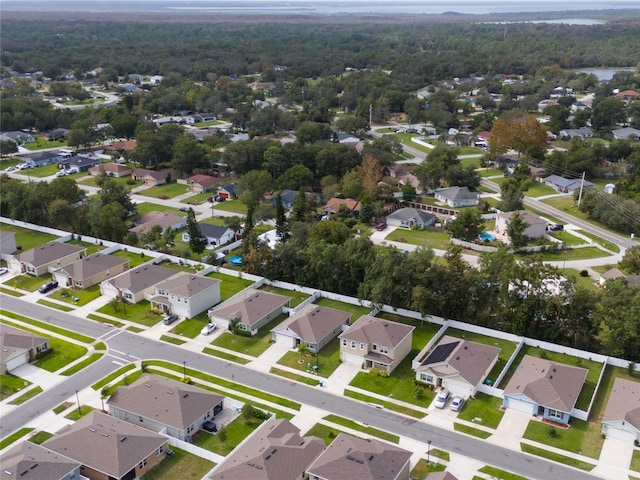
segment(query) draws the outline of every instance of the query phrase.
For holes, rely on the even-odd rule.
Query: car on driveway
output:
[[[450,393],[448,389],[444,388],[438,393],[434,402],[434,406],[437,408],[443,409],[445,406],[450,395]]]
[[[178,319],[178,316],[175,314],[168,314],[170,315],[166,315],[163,319],[163,323],[166,325],[169,325],[174,322]]]
[[[1,268],[0,269],[0,275],[4,275],[4,274],[8,273],[8,269],[3,267]]]
[[[460,396],[455,396],[451,402],[450,406],[450,410],[457,412],[460,411],[463,406],[465,402],[465,401],[464,397]]]
[[[215,323],[211,322],[210,322],[202,328],[201,333],[203,335],[208,335],[215,331],[217,327]]]
[[[57,177],[62,177],[67,175],[67,172],[65,170],[61,170],[54,175]]]
[[[42,285],[39,289],[39,293],[44,294],[54,289],[58,286],[58,282],[56,281],[51,281]]]

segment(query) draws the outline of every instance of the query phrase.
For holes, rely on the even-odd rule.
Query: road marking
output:
[[[121,366],[125,365],[124,363],[113,360],[112,359],[112,363],[116,364],[117,365]]]
[[[112,331],[108,332],[98,338],[107,341],[122,333],[121,329],[116,331]]]
[[[110,352],[114,352],[117,353],[130,360],[133,359],[137,360],[141,360],[141,358],[139,357],[134,356],[127,352],[124,352],[113,349],[110,349]]]

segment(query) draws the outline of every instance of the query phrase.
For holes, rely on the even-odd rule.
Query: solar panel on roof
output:
[[[443,361],[447,359],[452,352],[458,345],[461,342],[453,342],[447,344],[436,347],[426,359],[422,363],[422,365],[426,365]]]

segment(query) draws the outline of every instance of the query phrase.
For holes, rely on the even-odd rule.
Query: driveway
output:
[[[506,409],[502,419],[495,432],[488,440],[490,442],[501,445],[518,445],[518,446],[531,419],[531,415],[511,409]]]
[[[604,479],[617,480],[628,480],[627,470],[629,468],[634,449],[633,444],[627,441],[611,438],[607,438],[604,442],[599,459],[599,465],[591,472]]]

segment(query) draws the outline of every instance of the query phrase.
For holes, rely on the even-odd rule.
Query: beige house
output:
[[[132,179],[143,182],[147,185],[154,186],[162,185],[168,182],[166,180],[175,181],[178,177],[177,172],[172,168],[168,168],[157,171],[140,168],[136,168],[132,173]]]
[[[356,364],[367,370],[373,368],[391,373],[409,353],[412,347],[412,333],[415,327],[388,320],[367,316],[361,317],[350,327],[340,335],[340,361]]]
[[[313,304],[308,304],[290,317],[271,330],[272,334],[272,340],[276,343],[282,344],[290,348],[295,348],[303,343],[307,343],[311,352],[318,352],[328,343],[342,332],[350,323],[351,314],[343,311]]]
[[[436,190],[434,195],[436,200],[454,208],[468,206],[476,206],[479,202],[479,194],[472,192],[466,187],[453,186],[453,187]]]
[[[151,296],[154,291],[154,286],[158,283],[169,278],[176,274],[175,270],[152,264],[145,264],[129,270],[102,282],[100,286],[100,290],[101,294],[112,298],[122,297],[131,303],[137,303],[145,298],[145,295]]]
[[[86,252],[86,248],[55,241],[34,248],[30,250],[12,255],[7,260],[7,264],[10,270],[17,273],[25,273],[34,276],[40,276],[46,274],[51,270],[59,268],[80,259]]]
[[[290,298],[285,296],[255,289],[250,288],[231,298],[212,310],[209,310],[208,315],[212,322],[215,322],[221,329],[230,329],[232,321],[237,320],[236,328],[249,332],[254,335],[265,325],[282,313],[284,308],[289,304]]]
[[[529,226],[524,230],[523,235],[532,239],[544,237],[546,233],[548,222],[532,212],[521,210],[523,211],[503,212],[499,213],[496,218],[495,228],[497,233],[504,235],[508,235],[507,232],[508,226],[511,220],[516,214],[520,214],[523,221]]]
[[[1,476],[3,480],[15,479],[26,480],[69,480],[80,479],[80,463],[40,445],[25,440],[9,450],[2,455],[2,472]]]
[[[49,349],[49,339],[3,324],[0,327],[0,373],[4,374],[36,359],[37,355]]]
[[[148,213],[140,216],[136,221],[137,225],[128,231],[141,235],[146,233],[155,226],[159,226],[163,231],[167,228],[171,228],[174,230],[178,230],[186,227],[186,217],[176,215],[170,212],[152,211]]]
[[[420,364],[416,369],[416,380],[433,386],[446,388],[454,394],[466,397],[475,396],[478,386],[482,383],[498,360],[501,349],[449,336],[444,336]]]
[[[107,402],[109,414],[117,418],[156,432],[162,432],[177,439],[189,441],[194,433],[200,430],[204,422],[213,420],[223,409],[224,397],[201,388],[160,376],[146,374],[130,385],[119,387]]]
[[[99,164],[88,169],[89,174],[93,176],[97,176],[103,173],[113,177],[124,177],[132,174],[132,169],[128,166],[123,164],[119,164],[114,162],[107,162],[109,163]]]
[[[129,268],[129,260],[109,255],[98,253],[91,255],[66,265],[53,272],[53,277],[59,284],[62,287],[78,289],[85,289],[117,275]]]
[[[331,198],[325,205],[323,208],[323,212],[328,215],[336,214],[340,209],[343,205],[348,211],[359,213],[361,209],[361,205],[359,201],[351,199]]]
[[[368,480],[409,480],[411,452],[397,446],[375,439],[365,439],[344,433],[340,433],[307,470],[308,477],[317,480],[343,480],[347,479]]]
[[[4,230],[0,232],[0,255],[3,259],[16,252],[17,249],[15,236],[15,232]]]
[[[602,420],[602,433],[609,438],[614,438],[630,442],[640,442],[640,382],[633,381],[620,378],[616,378],[613,385]]]
[[[81,472],[83,476],[92,480],[131,480],[141,477],[164,459],[168,445],[168,437],[97,411],[93,411],[72,424],[61,429],[52,437],[41,445],[59,454],[63,454],[82,465]]]
[[[308,478],[304,472],[325,448],[324,442],[319,437],[301,437],[299,429],[286,419],[277,419],[273,417],[264,423],[250,436],[219,463],[208,478],[210,480],[237,480],[241,479],[262,480],[300,480]]]
[[[220,280],[185,272],[180,272],[154,285],[154,293],[150,299],[151,307],[167,313],[171,313],[186,318],[191,318],[220,302]]]
[[[190,189],[194,192],[198,193],[202,193],[210,191],[214,189],[218,183],[218,179],[214,177],[207,175],[200,174],[196,174],[186,179],[186,183]]]

